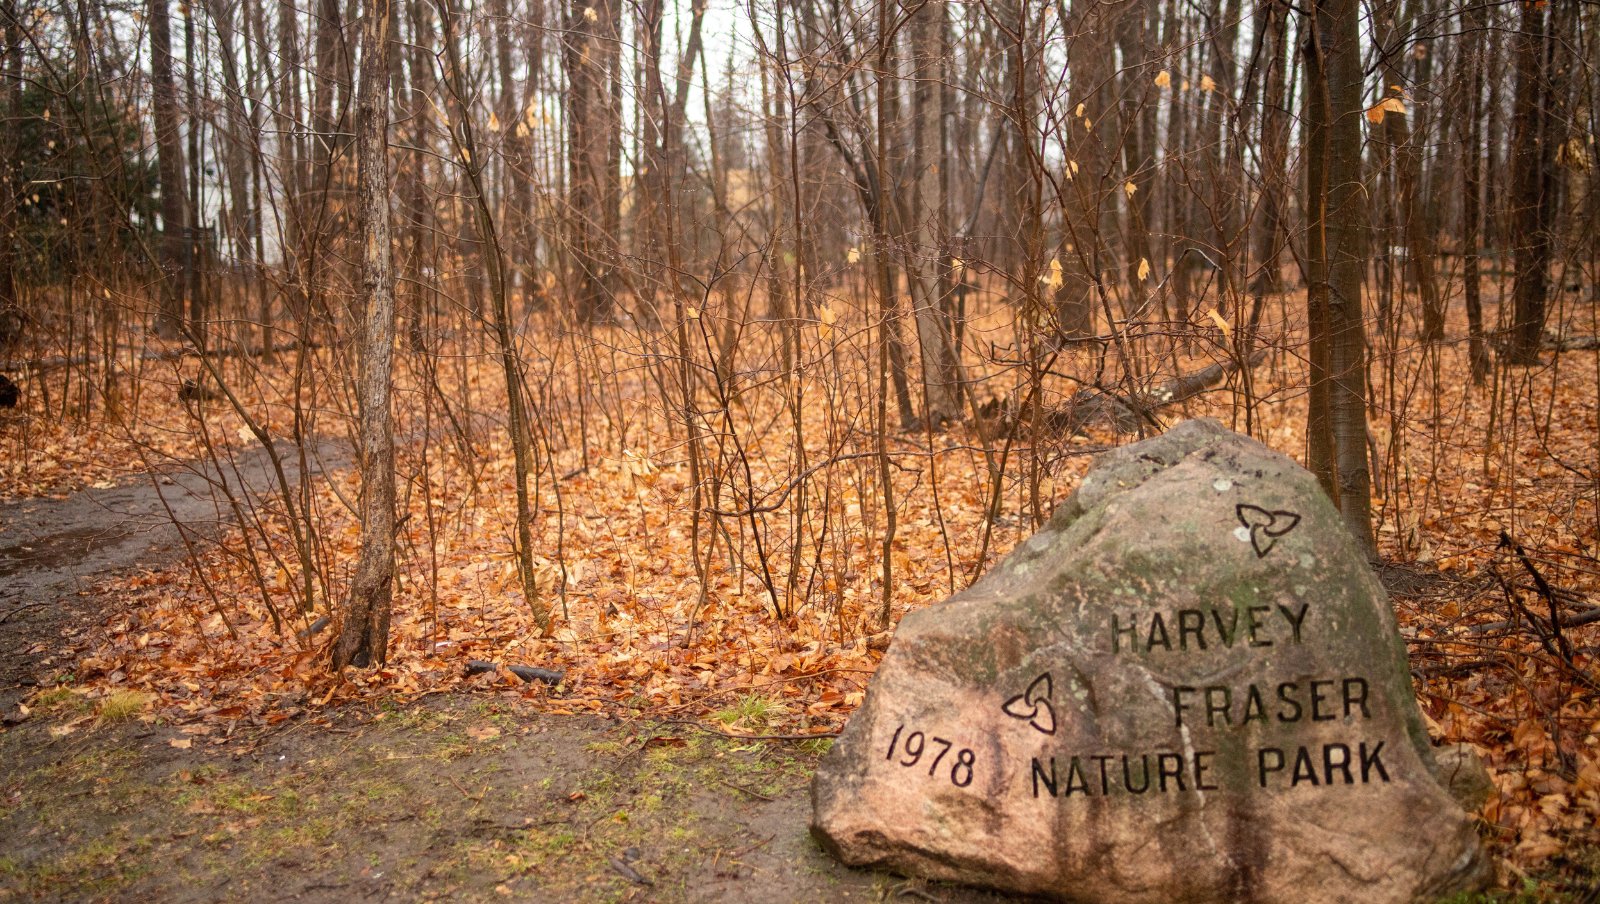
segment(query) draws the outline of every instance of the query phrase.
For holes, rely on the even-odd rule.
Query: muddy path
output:
[[[404,708],[336,711],[255,737],[186,735],[176,728],[134,718],[109,723],[82,711],[69,694],[37,701],[43,714],[0,735],[0,900],[93,901],[659,901],[674,902],[1001,901],[998,896],[846,869],[820,852],[807,835],[807,782],[819,752],[815,747],[735,740],[691,728],[541,715],[513,701],[441,695]]]
[[[258,451],[222,474],[208,467],[186,466],[57,499],[0,504],[0,875],[0,901],[629,901],[758,902],[911,901],[994,902],[1002,897],[844,868],[819,851],[807,834],[809,777],[826,742],[751,742],[688,726],[545,715],[507,698],[454,694],[389,706],[351,706],[307,715],[264,731],[172,724],[138,707],[122,712],[55,682],[72,671],[71,642],[115,613],[119,600],[94,588],[114,574],[175,565],[193,539],[215,535],[228,517],[222,482],[238,494],[278,491],[268,457]],[[322,468],[348,467],[348,456],[329,443],[310,457]]]
[[[281,491],[270,455],[256,447],[219,466],[208,461],[168,465],[153,473],[128,477],[113,484],[84,489],[61,499],[40,498],[0,503],[0,712],[12,710],[18,700],[35,689],[41,671],[61,666],[55,659],[71,637],[102,621],[108,600],[92,595],[95,585],[120,573],[169,566],[187,554],[187,544],[202,544],[217,535],[230,514],[227,498],[261,497]],[[335,440],[320,440],[306,448],[307,473],[314,474],[350,466],[349,447]],[[299,485],[298,446],[283,441],[276,446],[291,491]]]

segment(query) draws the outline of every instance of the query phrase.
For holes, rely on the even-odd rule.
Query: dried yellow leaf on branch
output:
[[[1215,325],[1221,330],[1225,341],[1231,341],[1231,327],[1229,323],[1215,308],[1208,310],[1208,315]]]
[[[833,330],[833,326],[837,319],[837,315],[829,305],[821,305],[818,310],[818,329],[819,337],[824,341],[830,340]]]
[[[1406,115],[1408,111],[1404,100],[1400,97],[1389,97],[1370,108],[1366,112],[1366,116],[1370,123],[1377,125],[1382,123],[1387,113],[1395,113],[1399,115]]]
[[[1063,269],[1058,259],[1053,258],[1050,263],[1048,272],[1040,277],[1040,281],[1045,284],[1052,290],[1058,289],[1064,284],[1063,273]]]
[[[1578,138],[1571,138],[1558,146],[1556,154],[1556,164],[1576,170],[1586,170],[1590,168],[1590,159],[1583,141]]]
[[[1162,70],[1155,76],[1154,83],[1157,87],[1162,88],[1170,87],[1172,81],[1170,72],[1167,70]]]

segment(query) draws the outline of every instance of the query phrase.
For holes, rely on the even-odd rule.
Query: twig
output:
[[[1506,666],[1508,664],[1498,659],[1476,659],[1453,663],[1443,663],[1416,667],[1411,670],[1412,675],[1419,678],[1434,677],[1460,677],[1486,667]]]
[[[782,734],[746,735],[729,732],[709,727],[697,722],[686,720],[665,719],[661,721],[667,724],[671,724],[688,726],[710,734],[714,734],[733,739],[748,740],[799,741],[838,737],[841,732],[835,731],[810,734]]]
[[[56,355],[33,359],[13,359],[0,362],[0,371],[15,372],[30,368],[36,371],[96,364],[116,363],[119,359],[108,359],[95,355],[83,355],[73,356]],[[146,349],[139,356],[140,361],[171,361],[193,356],[227,357],[241,355],[256,357],[261,355],[264,349],[248,349],[240,347],[227,347],[202,351],[190,344],[178,348],[162,349]],[[298,341],[273,345],[269,348],[273,354],[297,350],[302,346]],[[324,346],[320,343],[306,343],[305,349],[318,349]]]
[[[49,603],[41,602],[35,602],[22,605],[12,609],[0,616],[0,624],[3,624],[15,615],[28,610],[45,607]]]
[[[475,803],[481,803],[483,799],[481,795],[475,796],[469,792],[452,776],[446,774],[447,780],[461,792],[466,799]]]
[[[757,799],[767,802],[775,802],[775,798],[761,794],[743,786],[721,779],[716,779],[719,783]]]
[[[1512,538],[1506,530],[1500,530],[1500,544],[1502,548],[1509,547],[1515,552],[1523,566],[1533,578],[1541,596],[1545,598],[1550,611],[1551,630],[1560,651],[1559,655],[1569,666],[1573,664],[1571,646],[1563,634],[1556,596],[1548,583],[1529,558],[1523,547]]]

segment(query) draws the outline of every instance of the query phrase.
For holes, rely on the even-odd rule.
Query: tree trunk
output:
[[[946,206],[942,170],[948,165],[944,153],[944,71],[943,36],[946,26],[946,4],[937,0],[926,0],[912,15],[910,25],[912,52],[912,188],[910,205],[896,205],[902,211],[900,231],[922,363],[925,397],[924,416],[928,426],[937,427],[960,419],[960,371],[939,291],[947,241]]]
[[[200,138],[203,122],[199,112],[200,97],[196,79],[197,66],[195,60],[196,39],[192,6],[184,2],[180,7],[184,29],[185,63],[185,86],[188,176],[187,180],[188,196],[187,209],[190,222],[185,237],[183,268],[187,281],[189,337],[203,349],[209,345],[205,327],[206,307],[205,276],[209,244],[202,232],[204,209],[202,199],[202,156]]]
[[[569,12],[564,57],[568,81],[567,99],[569,182],[568,234],[576,270],[576,301],[579,320],[589,324],[609,316],[612,304],[614,222],[620,220],[620,213],[612,210],[620,196],[614,186],[620,174],[613,170],[613,143],[620,149],[620,117],[620,110],[612,109],[612,69],[619,61],[616,36],[611,29],[620,9],[617,0],[599,0],[592,6],[584,0],[573,0]]]
[[[363,26],[363,52],[357,107],[358,202],[362,242],[361,279],[364,310],[359,381],[361,496],[361,549],[350,593],[341,612],[339,634],[332,651],[334,668],[382,666],[386,659],[395,565],[395,468],[391,404],[391,361],[395,330],[394,280],[387,161],[389,93],[389,32],[392,0],[370,0]]]
[[[18,19],[15,0],[3,0],[0,4],[0,15],[4,16],[4,44],[0,67],[6,76],[3,99],[5,122],[16,122],[21,115],[23,86],[21,67],[22,28]],[[17,291],[16,268],[16,242],[8,239],[0,242],[0,351],[5,351],[21,339],[24,324]],[[15,234],[20,187],[17,182],[21,166],[20,145],[15,128],[0,129],[0,236],[10,237]]]
[[[1398,197],[1398,211],[1410,280],[1416,285],[1421,301],[1422,339],[1435,344],[1444,339],[1444,310],[1434,272],[1433,238],[1428,227],[1423,194],[1422,159],[1427,132],[1421,106],[1414,99],[1421,94],[1431,72],[1431,41],[1420,40],[1413,44],[1412,16],[1398,14],[1399,0],[1392,0],[1381,27],[1380,43],[1403,42],[1404,47],[1391,47],[1384,56],[1382,101],[1401,100],[1404,110],[1388,110],[1382,121],[1382,133],[1394,165],[1391,175]],[[1424,56],[1417,63],[1412,102],[1405,104],[1401,69],[1396,62],[1397,57],[1414,54],[1419,47]]]
[[[1359,32],[1359,0],[1317,0],[1306,50],[1306,99],[1308,320],[1311,364],[1311,406],[1307,426],[1310,466],[1341,512],[1349,530],[1369,556],[1376,554],[1371,524],[1370,471],[1367,455],[1365,352],[1362,293],[1367,224],[1362,173],[1362,71]]]
[[[261,147],[261,138],[254,128],[245,109],[245,102],[248,92],[240,73],[235,48],[234,16],[241,10],[221,0],[205,0],[206,13],[215,28],[221,57],[225,111],[228,133],[223,138],[222,155],[229,193],[229,207],[222,222],[234,255],[242,268],[248,271],[252,263],[255,218],[249,195],[251,177],[250,152]]]
[[[1545,320],[1551,243],[1550,227],[1552,207],[1553,155],[1548,141],[1549,91],[1546,62],[1549,40],[1546,12],[1542,4],[1522,3],[1521,26],[1511,39],[1516,76],[1511,159],[1512,181],[1511,217],[1515,246],[1514,313],[1509,361],[1518,364],[1536,364]]]
[[[152,107],[157,155],[160,211],[163,225],[160,258],[162,272],[160,302],[156,323],[157,333],[168,338],[178,336],[184,321],[184,286],[188,283],[184,266],[187,226],[184,163],[178,119],[178,106],[173,73],[170,22],[167,0],[148,0],[149,38],[151,51]]]
[[[1463,207],[1462,212],[1462,245],[1464,299],[1469,325],[1469,361],[1474,384],[1483,385],[1490,371],[1490,362],[1484,337],[1481,295],[1479,241],[1482,216],[1482,134],[1485,34],[1487,27],[1487,8],[1481,4],[1472,4],[1463,13],[1463,45],[1464,63],[1470,73],[1467,83],[1469,94],[1465,122],[1465,137],[1462,158]]]
[[[298,13],[294,0],[280,0],[278,24],[278,94],[274,107],[282,159],[280,173],[285,201],[283,236],[283,258],[288,306],[303,330],[308,306],[306,276],[303,271],[306,174],[307,153],[303,136],[304,129]]]
[[[1066,19],[1067,55],[1071,89],[1067,105],[1072,120],[1061,128],[1070,137],[1061,214],[1063,233],[1057,256],[1061,271],[1061,284],[1055,289],[1053,302],[1059,330],[1066,337],[1080,337],[1093,333],[1093,312],[1106,266],[1107,247],[1106,214],[1115,210],[1114,154],[1104,145],[1107,134],[1115,141],[1123,132],[1117,126],[1114,41],[1127,3],[1103,4],[1073,3]],[[1039,167],[1044,161],[1029,160],[1029,165]]]
[[[1261,213],[1255,228],[1255,249],[1252,257],[1258,271],[1250,284],[1250,290],[1255,297],[1252,307],[1252,322],[1260,313],[1263,296],[1283,291],[1280,265],[1286,199],[1289,120],[1287,105],[1287,24],[1289,8],[1282,0],[1273,0],[1262,7],[1263,41],[1267,58],[1260,128],[1261,154]]]

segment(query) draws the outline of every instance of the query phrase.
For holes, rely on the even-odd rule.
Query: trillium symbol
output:
[[[1004,713],[1013,718],[1029,721],[1036,730],[1047,735],[1053,735],[1056,729],[1055,718],[1050,698],[1052,694],[1052,681],[1050,673],[1046,672],[1034,679],[1025,692],[1010,699],[1003,706]]]
[[[1277,538],[1282,537],[1296,527],[1301,519],[1299,514],[1283,510],[1270,511],[1254,505],[1240,503],[1236,508],[1236,513],[1242,525],[1250,531],[1250,542],[1258,557],[1264,557],[1275,545]]]

